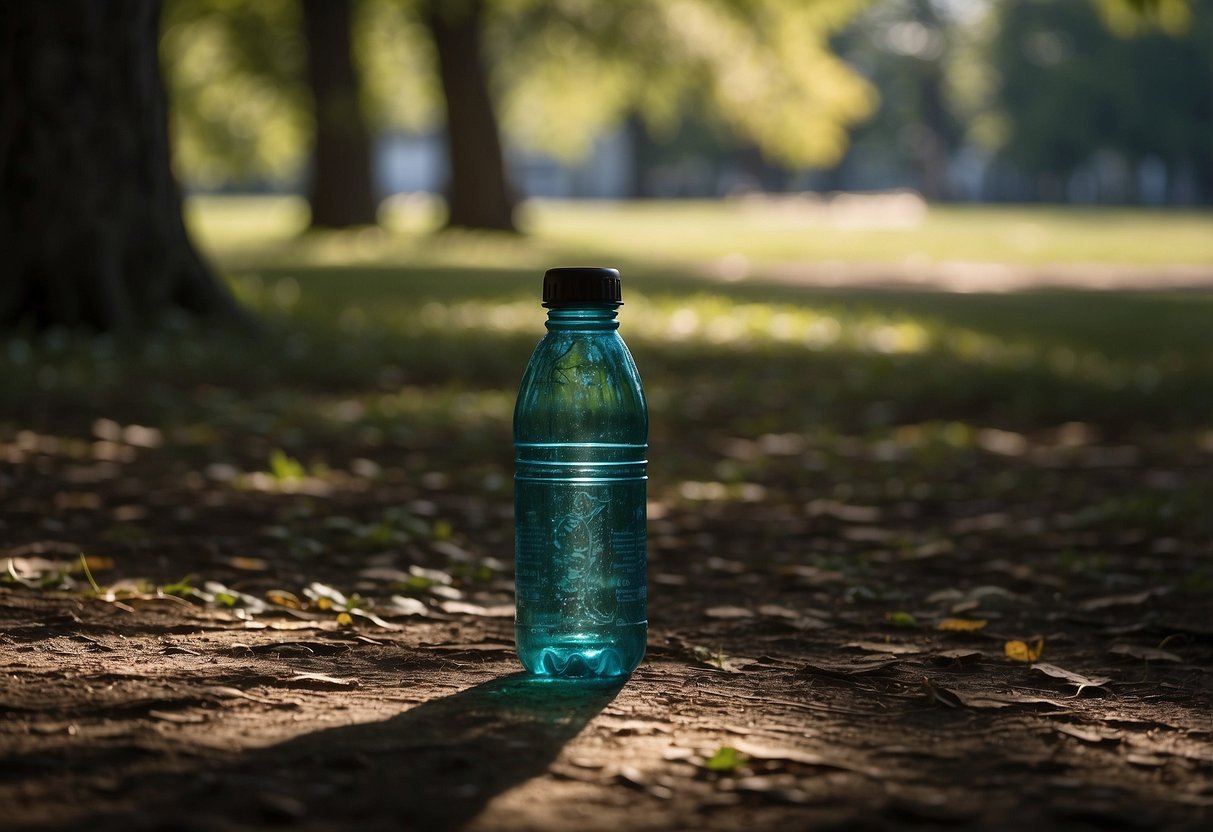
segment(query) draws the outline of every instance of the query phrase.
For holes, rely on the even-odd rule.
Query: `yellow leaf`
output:
[[[316,605],[321,610],[327,610],[332,608],[333,604],[331,600],[322,596],[316,599]]]
[[[989,623],[985,620],[979,619],[944,618],[937,623],[937,629],[942,631],[957,632],[969,632],[983,629]]]
[[[1004,646],[1004,652],[1007,658],[1015,661],[1028,663],[1037,661],[1043,653],[1044,645],[1044,639],[1038,639],[1032,646],[1023,641],[1015,640],[1007,641]]]
[[[265,593],[267,598],[272,604],[292,609],[300,609],[301,605],[299,599],[294,594],[284,590],[270,590]]]
[[[353,622],[352,616],[347,612],[341,612],[337,617],[337,623],[342,626],[350,626]]]

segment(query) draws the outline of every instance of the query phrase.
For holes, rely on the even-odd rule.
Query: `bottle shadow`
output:
[[[438,830],[457,828],[477,816],[494,796],[544,773],[566,743],[613,700],[625,681],[546,680],[520,673],[498,678],[423,704],[385,720],[321,730],[242,756],[234,766],[197,773],[191,801],[173,800],[177,813],[184,809],[196,820],[219,813],[223,819],[274,821],[306,820],[308,826],[330,821],[338,828],[357,824],[377,828],[415,828]]]

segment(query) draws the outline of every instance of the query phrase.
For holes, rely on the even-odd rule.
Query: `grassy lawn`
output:
[[[284,426],[318,421],[308,397],[353,397],[370,413],[408,387],[417,411],[433,406],[435,420],[458,419],[473,398],[492,415],[496,441],[508,432],[509,403],[531,347],[543,330],[538,277],[549,264],[592,263],[618,264],[626,275],[622,327],[652,390],[656,429],[672,436],[689,427],[740,435],[821,430],[859,436],[925,422],[1032,432],[1081,421],[1117,437],[1181,430],[1194,443],[1210,427],[1213,404],[1213,293],[1190,291],[972,293],[808,286],[768,278],[760,267],[738,280],[713,279],[703,268],[722,252],[742,252],[756,262],[863,252],[893,259],[914,251],[941,263],[981,253],[1024,265],[1049,252],[1061,258],[1147,265],[1167,257],[1196,267],[1213,263],[1213,216],[1200,213],[933,207],[914,228],[851,230],[756,220],[755,212],[787,214],[785,207],[692,203],[616,206],[596,203],[542,204],[526,209],[532,234],[520,237],[466,233],[432,234],[433,206],[400,202],[386,211],[388,227],[300,236],[306,209],[296,200],[276,198],[208,198],[189,203],[188,223],[206,254],[266,323],[267,335],[252,348],[220,334],[183,329],[128,350],[107,339],[84,343],[58,332],[34,347],[12,340],[0,393],[30,409],[47,400],[119,400],[135,378],[168,407],[185,407],[173,389],[188,384],[208,395],[229,388],[288,446],[301,434]],[[1013,229],[1033,227],[1041,248],[1015,247]]]
[[[933,206],[927,209],[913,202],[862,203],[840,207],[789,199],[777,202],[589,202],[535,201],[523,206],[521,224],[533,236],[529,244],[514,251],[568,250],[614,260],[685,265],[738,254],[757,264],[789,261],[910,262],[972,261],[1032,265],[1070,263],[1158,265],[1175,263],[1213,265],[1213,213],[1206,211],[1049,207]],[[197,198],[190,203],[190,225],[206,246],[221,250],[240,244],[290,239],[306,225],[306,206],[295,198]],[[398,199],[385,204],[382,217],[386,227],[413,240],[433,228],[438,218],[433,204],[425,200]],[[394,250],[408,250],[401,239],[394,241]]]
[[[1213,214],[1041,208],[934,208],[905,228],[840,228],[801,205],[541,203],[525,209],[529,235],[519,238],[467,233],[432,235],[433,207],[425,202],[398,202],[384,210],[387,228],[299,237],[305,208],[292,199],[209,200],[191,202],[190,223],[203,246],[248,302],[273,317],[303,325],[294,338],[334,344],[307,366],[345,379],[366,378],[386,362],[447,385],[489,386],[508,394],[544,319],[538,303],[538,277],[547,265],[582,262],[618,264],[625,273],[624,332],[650,375],[660,381],[699,379],[708,398],[732,399],[758,362],[774,380],[761,395],[782,414],[802,412],[805,422],[852,430],[932,417],[1027,429],[1069,421],[1094,420],[1121,428],[1207,425],[1213,348],[1213,296],[1207,293],[1043,291],[996,294],[811,287],[767,279],[760,264],[788,260],[1000,259],[1021,267],[1047,261],[1143,266],[1159,263],[1213,264]],[[730,253],[759,264],[744,280],[711,279],[704,267]]]

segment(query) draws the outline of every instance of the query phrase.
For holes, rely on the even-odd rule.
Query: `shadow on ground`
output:
[[[477,816],[494,797],[546,772],[563,747],[617,696],[623,682],[551,681],[517,674],[501,677],[420,705],[385,720],[314,731],[285,742],[202,767],[139,781],[128,804],[139,806],[137,813],[111,816],[94,828],[231,828],[231,820],[258,829],[268,823],[292,823],[294,827],[455,829]]]

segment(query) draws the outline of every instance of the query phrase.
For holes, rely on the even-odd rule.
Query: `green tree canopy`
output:
[[[505,136],[515,144],[572,159],[585,153],[593,136],[638,112],[654,132],[670,131],[687,112],[719,123],[778,162],[793,166],[829,166],[845,151],[849,127],[869,114],[877,101],[871,85],[830,50],[829,38],[866,0],[628,0],[604,5],[574,0],[489,0],[485,6],[485,46]],[[311,103],[302,79],[305,56],[297,0],[244,4],[227,0],[174,0],[167,9],[163,50],[174,108],[174,131],[179,168],[187,181],[208,186],[261,179],[289,179],[301,170],[310,145]],[[433,46],[422,20],[420,0],[362,0],[355,11],[354,46],[362,77],[362,102],[372,126],[424,130],[440,127],[443,110]]]
[[[1101,150],[1114,151],[1132,165],[1152,155],[1172,164],[1189,165],[1206,184],[1213,173],[1213,77],[1210,72],[1209,46],[1213,41],[1213,3],[1203,0],[1189,4],[1164,0],[1144,5],[1128,0],[1097,0],[1093,2],[1046,2],[1042,0],[1005,0],[998,4],[988,59],[998,78],[997,104],[1005,128],[998,149],[1025,172],[1065,176]]]
[[[230,183],[244,184],[262,180],[285,180],[298,175],[310,145],[313,127],[311,105],[305,82],[306,48],[302,32],[302,14],[298,0],[261,0],[255,4],[232,0],[172,0],[164,5],[161,50],[170,102],[174,163],[180,178],[192,185],[215,187]]]

